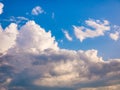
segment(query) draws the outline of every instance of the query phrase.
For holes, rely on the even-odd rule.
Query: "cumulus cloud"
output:
[[[70,41],[72,41],[72,37],[69,35],[68,31],[63,30],[63,34],[64,33],[66,38]]]
[[[58,47],[54,37],[51,36],[51,32],[47,32],[37,24],[33,21],[29,21],[24,25],[18,30],[16,30],[16,24],[13,24],[7,27],[7,29],[3,30],[0,31],[1,34],[5,38],[0,38],[0,42],[4,42],[4,46],[0,46],[0,51],[2,54],[5,50],[7,52],[4,55],[0,54],[0,85],[2,88],[6,88],[12,90],[35,90],[36,89],[41,90],[39,89],[48,90],[52,90],[64,88],[66,90],[65,88],[72,88],[67,90],[74,90],[77,88],[82,88],[91,86],[92,87],[100,86],[109,85],[119,84],[120,80],[120,59],[113,59],[105,61],[100,57],[98,55],[98,51],[93,49],[85,51],[81,50],[76,51],[72,50],[61,49]],[[3,33],[5,32],[9,32],[10,33],[5,34]],[[9,36],[9,38],[5,37]]]
[[[0,14],[4,13],[3,12],[3,10],[4,4],[0,2]]]
[[[9,49],[13,47],[15,45],[16,41],[15,41],[18,33],[17,26],[16,24],[12,23],[6,28],[5,29],[4,31],[0,25],[1,29],[0,27],[0,53],[4,53],[5,52]]]
[[[57,49],[56,50],[58,49],[57,42],[55,42],[55,37],[51,37],[51,32],[49,32],[51,31],[47,32],[33,21],[28,21],[27,23],[20,28],[20,30],[17,29],[17,25],[13,23],[8,26],[5,30],[2,30],[2,26],[0,29],[0,40],[1,44],[0,47],[0,51],[1,53],[9,49],[10,48],[16,43],[15,47],[19,49],[21,49],[27,51],[41,51],[49,48],[50,49],[55,49],[53,50]]]
[[[44,13],[44,10],[39,6],[37,6],[33,8],[31,13],[33,14],[31,15],[38,15]]]
[[[86,20],[85,22],[88,27],[91,27],[89,28],[82,26],[73,26],[76,38],[80,40],[81,42],[85,39],[88,38],[92,38],[100,36],[103,36],[105,32],[110,30],[109,22],[107,20],[103,20],[103,22],[99,20],[95,20],[89,19],[91,20]]]

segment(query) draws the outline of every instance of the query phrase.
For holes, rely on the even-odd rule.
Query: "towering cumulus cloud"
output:
[[[1,26],[0,33],[0,65],[0,89],[8,90],[59,90],[63,89],[68,90],[84,90],[84,87],[89,87],[93,88],[107,86],[116,85],[116,87],[119,86],[120,78],[120,59],[113,59],[105,61],[100,57],[97,55],[98,51],[93,49],[85,51],[81,50],[77,51],[72,50],[60,49],[57,44],[54,37],[51,36],[51,31],[47,32],[33,21],[29,21],[18,30],[16,24],[10,24],[4,31]]]

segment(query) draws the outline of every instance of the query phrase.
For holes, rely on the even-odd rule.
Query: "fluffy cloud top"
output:
[[[38,15],[44,13],[44,10],[39,6],[37,6],[33,8],[31,13],[33,14],[31,15]]]
[[[5,55],[0,54],[0,89],[4,88],[12,90],[36,90],[34,89],[43,90],[53,90],[56,88],[61,90],[61,88],[73,88],[73,90],[77,89],[75,88],[94,87],[99,86],[119,84],[120,80],[120,59],[113,59],[105,61],[100,57],[97,55],[98,51],[93,49],[85,51],[81,50],[77,51],[72,50],[60,49],[58,47],[54,37],[52,37],[50,32],[47,32],[37,24],[33,21],[28,21],[26,24],[21,27],[19,31],[17,30],[17,26],[16,24],[12,24],[9,26],[4,30],[3,31],[1,27],[0,34],[0,42],[4,42],[0,46],[0,52],[3,53],[6,51]]]
[[[4,13],[3,12],[3,10],[4,4],[0,2],[0,14]]]
[[[0,46],[0,53],[2,53],[9,49],[9,48],[13,47],[13,46],[16,42],[16,45],[14,47],[19,50],[22,49],[24,51],[31,51],[29,52],[35,51],[37,52],[42,51],[46,49],[52,49],[56,50],[58,49],[57,44],[57,42],[55,42],[55,38],[53,37],[51,37],[51,32],[49,31],[50,32],[45,32],[45,30],[38,25],[33,21],[28,21],[27,23],[20,28],[20,30],[17,29],[17,25],[13,23],[8,26],[5,30],[4,29],[3,31],[1,26],[0,33],[0,42],[2,42]]]
[[[0,53],[3,53],[14,46],[16,42],[17,41],[15,41],[18,33],[17,26],[17,25],[13,23],[11,24],[10,24],[4,31],[0,25],[1,29],[0,27]]]
[[[72,38],[67,31],[64,30],[63,33],[64,33],[66,38],[70,41],[72,41]]]
[[[96,20],[96,21],[89,19],[91,20],[86,20],[85,22],[88,27],[91,27],[89,28],[82,26],[73,26],[76,38],[78,38],[81,42],[85,39],[88,38],[92,38],[100,36],[103,36],[105,32],[110,30],[109,22],[106,20],[105,19],[102,23],[100,20]]]

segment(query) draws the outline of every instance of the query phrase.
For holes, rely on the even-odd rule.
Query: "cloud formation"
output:
[[[3,10],[4,4],[0,2],[0,14],[4,13],[3,12]]]
[[[68,31],[64,30],[63,29],[63,33],[64,33],[66,38],[70,41],[72,41],[72,37],[69,35]]]
[[[44,13],[44,10],[39,6],[37,6],[33,8],[31,13],[33,14],[31,15],[38,15]]]
[[[92,38],[100,36],[103,36],[105,32],[110,30],[109,22],[107,20],[99,21],[101,20],[96,20],[88,19],[90,20],[86,20],[85,22],[87,26],[88,27],[80,26],[73,26],[75,35],[77,39],[78,39],[82,42],[84,39],[88,38]]]
[[[0,27],[0,44],[1,42],[0,47],[0,53],[4,53],[5,52],[9,49],[13,47],[15,45],[16,41],[15,41],[18,33],[17,26],[16,24],[12,23],[6,28],[5,29],[4,31],[0,25],[1,29]]]
[[[51,36],[51,31],[47,32],[37,24],[33,21],[29,21],[18,30],[16,24],[12,24],[8,26],[5,30],[0,29],[0,42],[4,42],[0,46],[0,53],[1,51],[0,58],[0,86],[7,89],[14,90],[29,90],[27,89],[32,90],[38,89],[39,90],[42,88],[44,90],[55,90],[55,88],[59,89],[64,88],[72,88],[67,90],[73,90],[86,87],[91,87],[113,85],[119,84],[120,80],[120,59],[113,59],[105,61],[100,57],[98,55],[98,51],[93,49],[84,51],[83,50],[73,51],[75,50],[60,49],[57,44],[54,37]],[[1,54],[5,52],[7,53],[3,54]]]

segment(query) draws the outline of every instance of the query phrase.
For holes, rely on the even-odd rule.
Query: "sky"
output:
[[[11,0],[0,0],[0,89],[7,90],[69,90],[109,90],[118,90],[120,87],[120,33],[120,0],[58,0]]]

